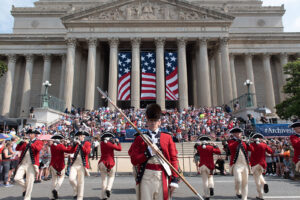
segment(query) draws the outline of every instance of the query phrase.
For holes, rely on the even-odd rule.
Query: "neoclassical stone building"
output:
[[[140,51],[152,51],[156,53],[156,101],[164,108],[172,106],[183,108],[193,105],[197,107],[221,105],[247,92],[244,82],[247,78],[254,83],[250,88],[254,94],[254,106],[266,106],[271,109],[284,98],[282,87],[285,82],[285,77],[282,71],[284,64],[300,56],[300,33],[287,33],[283,31],[282,18],[285,12],[284,6],[276,7],[262,7],[262,0],[105,0],[38,0],[33,7],[12,7],[11,12],[15,20],[13,34],[0,34],[0,59],[8,63],[8,72],[0,80],[0,114],[12,117],[27,117],[30,107],[40,107],[40,96],[44,90],[42,83],[48,79],[52,84],[49,90],[50,94],[64,100],[68,109],[73,106],[91,109],[107,104],[96,91],[96,85],[107,91],[112,100],[122,107],[129,106],[140,107],[145,104],[140,99],[141,72],[140,65]],[[132,51],[131,88],[131,100],[127,102],[117,101],[118,55],[120,51]],[[179,99],[176,103],[166,101],[165,95],[164,54],[166,50],[178,52],[178,79]]]

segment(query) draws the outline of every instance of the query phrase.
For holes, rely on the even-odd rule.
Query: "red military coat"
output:
[[[258,164],[262,166],[265,170],[267,166],[266,161],[266,152],[270,154],[273,154],[273,150],[266,144],[261,142],[262,143],[257,144],[255,143],[251,143],[250,146],[254,149],[251,151],[251,155],[250,160],[251,166],[254,166]]]
[[[206,145],[206,148],[203,148],[203,145],[198,145],[197,148],[198,153],[200,157],[200,162],[199,166],[200,168],[203,164],[204,165],[211,170],[213,170],[215,166],[214,163],[213,154],[221,154],[221,152],[219,148],[210,145]]]
[[[91,149],[91,143],[87,141],[86,140],[82,146],[82,150],[84,154],[84,157],[86,165],[85,167],[88,169],[90,168],[88,160],[88,157],[90,153]],[[76,146],[72,148],[70,153],[74,153],[76,152],[79,145],[80,144],[76,144]],[[80,154],[79,152],[77,156],[80,156]]]
[[[231,155],[230,160],[230,165],[231,167],[234,163],[235,165],[235,160],[234,160],[236,156],[236,153],[238,153],[237,148],[238,150],[239,141],[232,139],[233,140],[228,140],[228,147],[230,151]],[[244,148],[245,152],[246,159],[249,163],[248,156],[248,151],[249,151],[253,150],[253,146],[252,148],[251,146],[246,144],[246,143],[242,141],[242,144]]]
[[[99,162],[97,163],[103,162],[105,166],[109,169],[113,168],[115,164],[114,155],[114,150],[121,151],[122,149],[122,148],[120,143],[116,144],[114,144],[108,141],[107,143],[106,143],[102,141],[100,145],[101,145],[101,157]]]
[[[176,146],[172,139],[172,137],[170,134],[161,132],[160,135],[160,143],[161,150],[165,158],[173,165],[176,170],[178,170],[178,166],[177,151]],[[142,136],[137,136],[131,146],[128,152],[131,159],[131,163],[136,166],[137,165],[138,166],[144,163],[148,160],[148,157],[146,151],[148,147],[141,137]],[[172,171],[172,177],[177,178],[178,176],[177,174]]]
[[[300,162],[300,139],[299,135],[293,134],[295,135],[291,135],[290,138],[291,143],[294,149],[294,153],[293,162],[296,164],[299,160]]]
[[[62,144],[58,144],[56,145],[52,144],[50,148],[51,152],[51,159],[50,166],[52,166],[56,171],[61,172],[65,167],[64,157],[64,153],[71,153],[72,151],[72,147],[66,147]]]
[[[40,166],[39,165],[39,158],[40,152],[43,147],[44,144],[43,141],[35,139],[33,143],[31,145],[28,149],[27,151],[30,153],[30,152],[29,148],[31,148],[32,155],[30,155],[31,159],[34,160],[34,165]],[[24,157],[27,152],[25,152],[26,148],[28,144],[24,142],[20,143],[19,143],[16,148],[17,151],[22,151],[21,156],[19,162],[20,163],[21,163]]]

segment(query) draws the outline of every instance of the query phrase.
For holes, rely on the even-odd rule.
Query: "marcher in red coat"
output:
[[[214,194],[214,188],[213,173],[214,167],[215,169],[213,155],[216,154],[221,154],[221,152],[217,145],[211,144],[207,144],[209,143],[207,142],[212,140],[207,136],[202,136],[199,138],[200,142],[200,143],[197,147],[197,151],[200,157],[200,162],[199,166],[200,168],[200,172],[202,176],[203,181],[204,191],[205,200],[209,200],[211,196],[215,195]]]
[[[230,172],[234,175],[235,179],[235,187],[236,195],[238,198],[242,198],[242,200],[247,200],[248,192],[248,176],[250,169],[248,155],[248,151],[250,151],[254,149],[247,143],[243,141],[242,142],[242,138],[243,130],[240,128],[234,128],[230,130],[230,132],[233,137],[232,139],[228,140],[228,147],[230,151],[231,155],[230,165],[231,167]]]
[[[291,135],[290,138],[291,143],[294,149],[294,154],[293,161],[295,164],[296,165],[295,170],[298,172],[300,172],[300,121],[298,121],[290,125],[290,128],[293,128],[295,132],[295,134]]]
[[[101,198],[105,200],[106,199],[110,197],[111,193],[111,189],[114,181],[116,168],[115,165],[114,155],[114,151],[121,151],[122,148],[120,143],[118,139],[113,139],[114,135],[110,132],[106,132],[101,136],[101,140],[102,140],[100,145],[101,149],[101,156],[100,160],[98,164],[98,167],[101,174],[102,182],[102,191]]]
[[[64,180],[65,174],[65,153],[70,153],[72,152],[72,148],[71,146],[67,147],[61,143],[61,140],[65,138],[64,137],[63,135],[57,134],[59,135],[55,135],[50,138],[56,141],[51,141],[51,145],[50,150],[51,148],[51,154],[50,171],[52,175],[52,190],[53,199],[58,199],[58,191],[62,184]]]
[[[74,141],[74,145],[72,149],[71,153],[74,153],[74,155],[71,166],[70,171],[69,180],[73,188],[74,192],[74,199],[81,200],[83,200],[84,190],[84,177],[85,175],[89,176],[88,168],[89,169],[88,157],[90,153],[91,149],[91,143],[88,141],[83,141],[85,140],[85,136],[89,136],[90,135],[86,132],[84,131],[80,131],[75,134],[75,137],[78,137],[78,140]]]
[[[250,145],[253,149],[251,153],[250,161],[252,168],[253,176],[256,184],[257,190],[259,196],[255,198],[262,200],[263,200],[263,190],[265,192],[264,193],[268,193],[269,189],[268,185],[265,180],[262,174],[265,170],[267,165],[266,162],[266,153],[273,154],[273,152],[271,148],[263,141],[264,136],[258,133],[257,133],[252,136],[252,140],[254,140]]]
[[[169,199],[173,192],[178,186],[178,175],[171,171],[170,166],[165,166],[158,156],[156,156],[155,151],[158,147],[160,149],[166,159],[173,165],[175,169],[178,169],[178,165],[177,152],[175,144],[172,139],[171,135],[167,133],[161,132],[159,128],[161,123],[160,117],[161,113],[161,107],[157,104],[152,104],[147,107],[146,112],[147,123],[149,130],[143,134],[148,136],[154,145],[149,148],[140,136],[137,136],[130,148],[128,152],[130,156],[131,162],[133,165],[138,167],[138,171],[136,181],[139,187],[140,191],[137,197],[138,200],[165,200]]]
[[[36,138],[37,135],[40,134],[38,131],[34,131],[30,129],[26,133],[29,140],[24,140],[19,143],[16,148],[17,151],[22,151],[19,163],[17,168],[16,173],[14,180],[23,187],[23,194],[24,200],[30,200],[31,198],[31,194],[35,177],[39,172],[39,156],[40,152],[43,147],[44,143]],[[24,176],[26,173],[26,183],[24,180]]]

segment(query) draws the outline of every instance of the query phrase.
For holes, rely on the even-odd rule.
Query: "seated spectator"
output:
[[[217,170],[219,170],[221,175],[225,175],[226,174],[225,171],[225,162],[222,155],[219,155],[217,161],[216,159],[215,168]]]

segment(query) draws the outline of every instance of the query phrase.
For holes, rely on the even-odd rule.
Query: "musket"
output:
[[[152,148],[155,152],[157,156],[165,162],[179,177],[188,187],[200,200],[204,200],[202,196],[196,191],[192,185],[190,185],[184,177],[184,176],[179,173],[177,169],[164,157],[163,153],[159,150],[157,146],[150,141],[149,138],[142,134],[140,130],[135,126],[127,116],[123,113],[121,109],[117,107],[114,103],[108,96],[105,92],[103,92],[98,86],[97,89],[104,98],[108,100],[111,105],[115,107],[118,112],[123,116],[137,132],[148,146]]]

